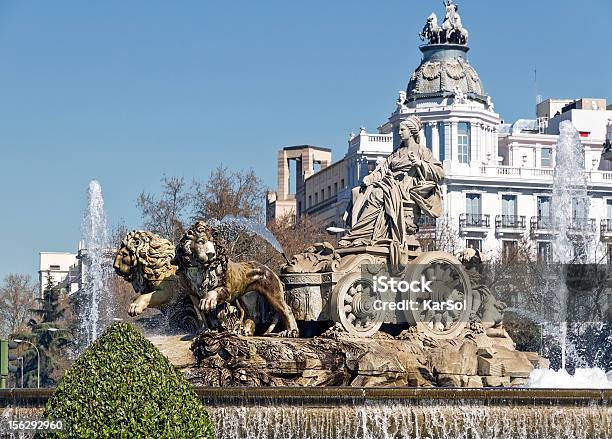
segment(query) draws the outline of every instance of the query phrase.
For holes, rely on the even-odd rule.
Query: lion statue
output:
[[[135,291],[140,294],[130,305],[128,312],[131,316],[139,315],[147,308],[157,308],[169,302],[180,283],[180,280],[177,275],[178,266],[174,265],[173,261],[175,257],[175,248],[171,242],[152,233],[144,231],[132,231],[125,236],[117,253],[113,265],[116,273],[127,281],[131,283]]]
[[[279,315],[266,330],[266,335],[272,332],[280,316],[285,324],[286,330],[276,335],[287,337],[295,337],[299,335],[297,324],[291,310],[284,299],[284,291],[282,283],[276,274],[269,268],[256,262],[235,263],[227,257],[225,244],[214,228],[202,221],[197,221],[183,236],[177,248],[169,241],[149,232],[143,231],[129,232],[123,240],[115,258],[113,266],[117,274],[131,283],[135,291],[140,294],[131,304],[128,311],[131,316],[141,315],[146,308],[159,308],[168,303],[178,291],[185,290],[198,312],[208,313],[216,309],[218,304],[236,302],[241,309],[240,303],[246,294],[252,292],[259,293]]]
[[[215,229],[202,220],[198,220],[194,225],[187,230],[177,246],[176,259],[192,289],[200,298],[199,307],[201,311],[208,312],[214,310],[219,303],[239,302],[247,293],[254,292],[262,296],[277,313],[283,321],[286,329],[277,335],[285,337],[297,337],[299,333],[296,321],[290,308],[284,298],[284,286],[278,277],[269,267],[253,261],[237,263],[229,259],[226,252],[226,244]],[[273,322],[265,333],[270,333],[277,322]]]

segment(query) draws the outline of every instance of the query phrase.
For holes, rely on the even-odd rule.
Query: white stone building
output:
[[[39,275],[40,297],[42,297],[44,291],[47,287],[50,279],[54,285],[62,284],[66,285],[67,289],[72,292],[72,288],[78,288],[78,263],[77,254],[65,252],[39,252],[39,268],[38,273]]]
[[[315,215],[329,225],[342,225],[341,217],[349,200],[351,188],[359,185],[365,175],[376,166],[376,162],[392,152],[400,143],[398,132],[400,122],[415,114],[421,118],[424,126],[422,138],[433,153],[444,165],[446,176],[442,186],[445,217],[437,220],[438,233],[442,227],[452,230],[459,239],[459,247],[470,246],[480,249],[494,257],[510,254],[521,239],[531,242],[534,250],[543,260],[550,257],[553,232],[549,226],[551,190],[560,122],[570,120],[580,133],[585,150],[585,168],[587,172],[591,201],[589,218],[577,218],[576,226],[590,234],[600,243],[599,252],[612,254],[607,242],[612,242],[612,171],[611,162],[602,158],[608,122],[612,114],[604,99],[551,99],[538,104],[534,120],[521,119],[510,125],[503,123],[474,68],[468,63],[468,44],[437,43],[420,46],[424,59],[410,77],[406,91],[401,91],[394,111],[386,122],[380,126],[377,133],[368,133],[363,129],[356,135],[350,137],[347,153],[342,160],[310,174],[302,183],[303,191],[296,193],[294,204],[284,205],[285,212],[292,206],[297,215]],[[273,203],[268,203],[268,212],[274,208]],[[283,179],[292,178],[287,174],[283,174]]]

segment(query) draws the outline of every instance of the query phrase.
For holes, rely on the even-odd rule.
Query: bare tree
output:
[[[162,188],[162,195],[158,198],[152,194],[143,192],[138,196],[137,205],[140,210],[143,221],[143,227],[175,243],[180,239],[184,231],[184,220],[189,207],[191,196],[188,191],[186,183],[182,177],[169,177],[163,176],[161,180]]]
[[[438,224],[436,228],[435,241],[435,246],[436,250],[443,251],[453,254],[457,254],[461,246],[461,241],[459,231],[452,218],[445,217],[438,219]]]
[[[31,316],[30,309],[34,307],[36,294],[38,289],[29,275],[17,274],[8,274],[0,287],[0,332],[7,334],[15,333],[24,329]]]
[[[220,220],[229,215],[260,219],[263,213],[263,204],[265,189],[262,181],[253,170],[232,172],[222,165],[212,171],[206,182],[194,181],[193,210],[196,217],[202,217],[208,220],[215,219]]]

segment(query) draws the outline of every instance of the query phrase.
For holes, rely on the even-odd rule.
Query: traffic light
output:
[[[0,388],[7,388],[7,380],[9,373],[13,373],[18,371],[17,366],[10,364],[11,361],[15,361],[17,359],[17,355],[11,353],[10,351],[18,347],[18,343],[6,340],[0,340]]]

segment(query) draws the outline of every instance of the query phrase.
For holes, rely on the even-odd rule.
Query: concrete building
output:
[[[39,275],[40,297],[42,297],[44,291],[47,287],[50,279],[54,285],[64,283],[69,286],[76,282],[77,254],[65,252],[39,252]]]
[[[540,257],[546,259],[550,257],[552,231],[547,229],[557,141],[561,121],[570,120],[580,133],[585,150],[585,167],[588,177],[591,201],[589,218],[581,219],[580,223],[592,233],[605,251],[612,240],[612,171],[611,162],[602,158],[608,120],[612,118],[612,112],[604,99],[549,99],[537,105],[535,119],[522,119],[510,124],[504,124],[474,67],[469,64],[467,44],[428,44],[420,47],[423,56],[420,64],[409,78],[406,92],[402,91],[388,120],[381,124],[377,133],[368,133],[363,129],[349,139],[347,152],[341,160],[305,178],[303,183],[305,191],[296,193],[297,215],[314,215],[328,225],[340,225],[352,188],[361,184],[364,176],[376,167],[376,163],[400,145],[398,125],[411,115],[418,115],[423,123],[422,139],[444,166],[446,177],[442,185],[444,217],[437,220],[435,233],[439,235],[440,227],[450,228],[460,241],[458,247],[469,246],[479,248],[494,257],[506,256],[523,239],[529,240]]]

